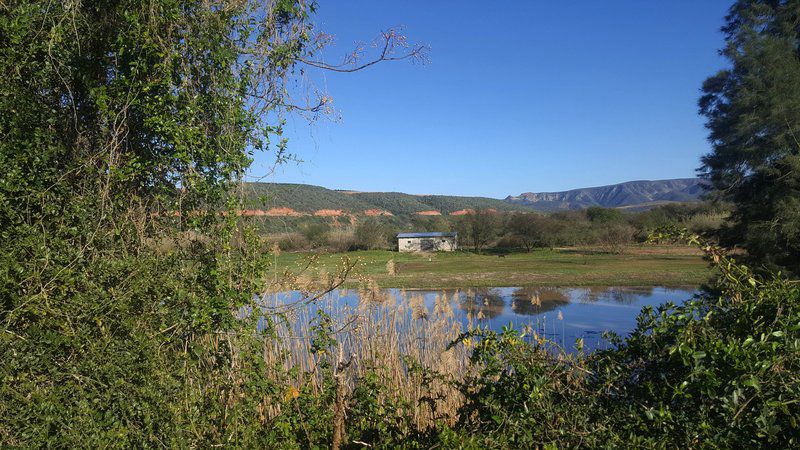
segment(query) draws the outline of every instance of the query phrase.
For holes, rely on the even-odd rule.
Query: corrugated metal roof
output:
[[[418,233],[399,233],[396,238],[422,238],[445,237],[457,237],[457,233],[453,232],[422,232]]]

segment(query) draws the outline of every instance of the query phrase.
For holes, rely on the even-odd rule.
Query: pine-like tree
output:
[[[731,8],[723,28],[727,44],[721,51],[731,65],[705,81],[702,88],[703,94],[699,102],[700,113],[705,116],[713,151],[702,158],[701,173],[710,181],[714,196],[731,202],[736,206],[729,225],[721,235],[726,244],[744,247],[754,262],[797,274],[800,270],[800,0],[739,0]]]

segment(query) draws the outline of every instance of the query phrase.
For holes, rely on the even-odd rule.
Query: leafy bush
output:
[[[597,207],[591,207],[584,210],[587,217],[591,222],[600,223],[605,223],[620,222],[624,220],[623,214],[617,209]]]
[[[524,334],[507,327],[502,333],[478,330],[463,335],[461,341],[479,339],[471,358],[478,370],[475,377],[461,384],[467,399],[457,423],[448,436],[463,446],[500,448],[567,447],[723,448],[754,447],[793,448],[800,444],[800,286],[776,274],[762,278],[721,253],[719,249],[703,242],[702,245],[722,274],[710,291],[680,305],[671,304],[644,308],[632,335],[624,340],[610,335],[615,347],[584,356],[578,342],[575,353],[563,354],[541,337],[527,342]],[[683,236],[699,244],[698,237]]]
[[[606,223],[603,227],[594,230],[594,243],[598,244],[604,251],[611,253],[620,253],[624,245],[628,244],[633,242],[636,231],[633,227],[625,223]]]
[[[490,245],[496,238],[501,228],[500,217],[496,211],[492,210],[476,210],[460,216],[455,220],[454,227],[458,233],[459,239],[463,244],[472,246],[475,251],[479,252]]]
[[[326,245],[328,242],[328,235],[330,228],[326,223],[318,222],[312,222],[305,225],[301,230],[303,236],[312,247],[318,247]]]
[[[355,249],[364,250],[368,250],[386,248],[393,244],[393,233],[380,222],[372,218],[368,218],[358,223],[355,228],[354,233],[354,237]]]

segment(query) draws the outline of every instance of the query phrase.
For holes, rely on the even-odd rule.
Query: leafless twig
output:
[[[343,62],[339,64],[332,64],[321,61],[311,60],[304,58],[298,58],[300,62],[310,66],[326,70],[349,73],[359,71],[383,61],[393,61],[409,59],[423,63],[428,62],[427,53],[430,48],[426,45],[420,45],[410,46],[405,37],[398,28],[391,28],[386,31],[382,32],[380,37],[373,42],[372,47],[382,48],[378,56],[366,62],[360,62],[365,52],[364,46],[358,46],[344,58]],[[396,53],[400,50],[405,50],[400,54]]]

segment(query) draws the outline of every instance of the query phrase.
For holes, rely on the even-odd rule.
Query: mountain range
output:
[[[509,203],[530,207],[537,210],[544,211],[579,209],[595,206],[610,208],[643,209],[668,203],[699,201],[705,190],[704,181],[697,178],[683,178],[685,179],[651,180],[633,181],[598,187],[584,188],[558,192],[524,193],[517,196],[509,196],[504,200]]]
[[[416,195],[397,192],[364,192],[344,190],[335,190],[313,185],[281,183],[248,183],[246,187],[248,214],[268,216],[293,216],[386,215],[422,215],[426,216],[462,214],[470,210],[491,209],[503,212],[522,211],[550,211],[580,209],[594,206],[627,209],[644,209],[667,203],[698,201],[704,192],[703,181],[695,178],[649,181],[634,181],[599,187],[585,188],[559,192],[525,193],[503,199],[441,195]]]

